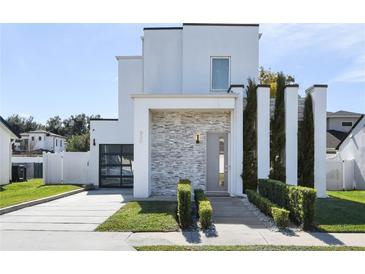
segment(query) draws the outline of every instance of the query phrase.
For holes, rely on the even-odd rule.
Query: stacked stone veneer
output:
[[[201,188],[206,189],[207,167],[206,168],[207,156],[207,132],[230,132],[230,112],[200,112],[190,111],[172,112],[167,111],[163,112],[152,112],[151,117],[151,187],[152,195],[176,195],[176,188],[179,178],[187,178],[191,180],[193,188]],[[200,134],[200,143],[196,145],[196,134]]]

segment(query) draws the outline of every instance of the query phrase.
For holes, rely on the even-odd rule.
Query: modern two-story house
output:
[[[142,56],[117,56],[118,66],[118,119],[91,119],[89,174],[90,182],[99,187],[114,187],[133,186],[134,197],[147,197],[151,195],[174,195],[179,178],[189,178],[195,188],[200,187],[208,192],[235,195],[242,195],[243,119],[244,97],[243,86],[249,78],[257,80],[259,64],[259,24],[184,24],[180,27],[145,28],[142,40]],[[258,98],[259,113],[264,116],[267,122],[263,131],[259,130],[259,155],[264,155],[263,174],[267,177],[269,170],[269,124],[270,109],[269,88],[266,87],[264,95]],[[290,111],[294,110],[293,121],[297,124],[297,86],[293,86],[289,100],[295,100]],[[325,161],[325,113],[319,126],[323,132],[323,152],[320,157]],[[316,106],[325,110],[325,99],[317,99]],[[296,140],[296,127],[292,125],[291,139]],[[308,92],[317,92],[325,86],[318,86]],[[297,150],[294,144],[289,149]],[[260,150],[262,143],[266,149]]]
[[[20,134],[21,138],[16,144],[14,151],[14,153],[42,153],[43,151],[48,152],[61,152],[66,151],[66,137],[43,130],[35,130],[27,132]]]

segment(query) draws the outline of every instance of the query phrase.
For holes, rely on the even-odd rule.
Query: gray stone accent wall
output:
[[[226,111],[212,112],[182,111],[173,112],[166,111],[162,112],[151,112],[151,149],[150,153],[151,157],[151,189],[152,195],[176,195],[176,188],[179,178],[186,178],[191,180],[193,188],[206,188],[206,178],[207,132],[230,132],[230,112]],[[196,145],[196,134],[200,134],[200,143]]]

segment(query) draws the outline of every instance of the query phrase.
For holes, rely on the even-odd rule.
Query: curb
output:
[[[0,209],[0,215],[1,215],[15,211],[28,207],[48,202],[62,198],[76,194],[80,193],[87,190],[93,189],[94,188],[90,185],[85,185],[87,186],[83,186],[81,189],[73,190],[68,192],[62,193],[55,195],[26,202],[25,202],[11,206],[10,206]]]

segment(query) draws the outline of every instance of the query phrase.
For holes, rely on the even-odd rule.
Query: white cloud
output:
[[[365,83],[365,53],[358,58],[348,67],[337,76],[329,82],[336,82],[357,83]]]

